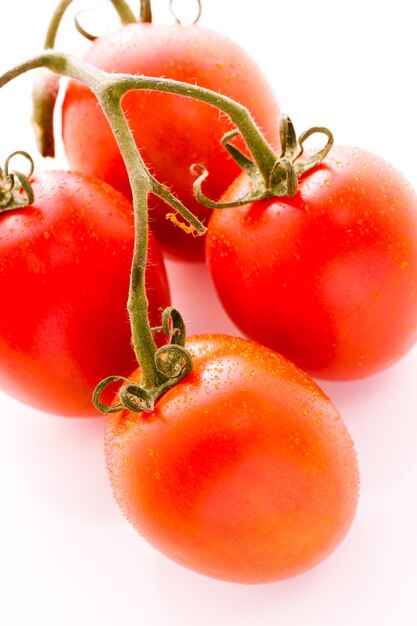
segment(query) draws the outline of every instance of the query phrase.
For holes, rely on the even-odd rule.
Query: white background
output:
[[[324,563],[302,576],[280,583],[250,587],[221,582],[194,574],[167,560],[141,539],[124,519],[112,499],[105,470],[102,445],[104,418],[72,420],[50,416],[24,406],[0,393],[0,622],[6,626],[132,625],[155,626],[272,626],[409,626],[417,624],[417,348],[395,366],[371,379],[348,383],[321,383],[342,414],[356,443],[361,468],[361,497],[357,516],[347,539]],[[244,46],[263,67],[285,111],[290,114],[299,132],[312,125],[326,125],[333,130],[337,143],[359,145],[381,155],[398,167],[417,186],[416,144],[417,136],[415,76],[416,42],[412,0],[351,0],[343,3],[326,0],[270,1],[204,0],[201,24],[220,30]],[[51,0],[2,2],[0,21],[0,72],[40,51],[49,16],[56,3]],[[221,311],[203,267],[193,268],[172,263],[168,264],[175,304],[182,310],[191,333],[207,331],[236,332]],[[31,75],[26,75],[0,91],[0,160],[18,148],[35,153],[29,120]],[[66,19],[57,48],[79,53],[88,46]],[[167,0],[154,0],[156,22],[171,22]],[[57,165],[37,159],[40,168],[64,165],[61,147]],[[7,294],[2,293],[0,306],[7,306]],[[192,303],[186,289],[191,284],[194,298]]]

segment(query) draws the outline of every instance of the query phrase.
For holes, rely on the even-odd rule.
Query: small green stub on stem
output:
[[[33,160],[29,154],[23,151],[16,151],[9,156],[6,160],[3,168],[0,168],[0,213],[6,211],[25,207],[33,203],[34,199],[33,191],[29,181],[34,169],[34,164]],[[15,170],[10,171],[10,163],[13,158],[19,155],[27,159],[30,165],[29,172],[25,174],[19,171]]]
[[[32,90],[33,105],[32,120],[32,125],[34,130],[37,147],[40,153],[44,157],[50,157],[54,158],[55,154],[54,123],[54,111],[59,89],[60,76],[46,68],[40,68],[37,72]]]
[[[140,5],[140,21],[143,23],[151,23],[152,21],[152,15],[151,4],[150,0],[141,0]]]

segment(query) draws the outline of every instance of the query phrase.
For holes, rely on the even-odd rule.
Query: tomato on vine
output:
[[[209,224],[206,249],[207,263],[221,301],[232,320],[245,335],[281,353],[314,376],[331,379],[353,379],[371,375],[394,363],[410,349],[417,337],[417,196],[409,183],[387,162],[359,148],[333,147],[320,165],[303,174],[290,197],[268,197],[236,207],[215,210]],[[249,193],[252,185],[248,175],[241,174],[220,201],[227,204]]]
[[[109,416],[106,434],[106,460],[116,501],[137,531],[168,557],[200,573],[224,580],[242,583],[265,583],[296,575],[319,563],[337,546],[349,529],[357,506],[358,490],[358,469],[354,448],[346,427],[330,401],[309,377],[284,358],[252,342],[220,335],[191,337],[185,345],[193,357],[193,371],[161,397],[151,413],[133,413],[126,408]],[[131,379],[138,380],[139,371]]]
[[[127,375],[136,363],[130,340],[130,329],[126,313],[126,304],[134,236],[131,204],[119,193],[103,182],[81,173],[51,170],[37,173],[30,178],[30,185],[34,195],[27,206],[5,210],[10,194],[8,190],[10,175],[5,171],[0,196],[5,201],[0,209],[0,290],[8,302],[0,308],[0,388],[20,400],[42,410],[68,416],[98,415],[91,400],[96,383],[114,366]],[[149,261],[146,273],[151,324],[159,325],[160,310],[169,304],[170,295],[163,259],[155,240],[151,238],[149,244]],[[14,193],[20,196],[20,180]]]

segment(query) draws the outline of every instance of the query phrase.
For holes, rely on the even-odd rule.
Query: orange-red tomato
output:
[[[270,87],[258,67],[243,49],[221,34],[198,26],[160,26],[152,24],[131,24],[95,41],[85,58],[91,63],[107,71],[160,76],[199,85],[221,93],[245,105],[251,112],[269,141],[276,146],[278,139],[278,106]],[[233,127],[228,118],[213,107],[188,98],[165,93],[136,91],[126,95],[123,100],[123,107],[138,146],[146,163],[159,181],[166,184],[182,201],[188,209],[206,221],[211,212],[195,201],[192,190],[193,178],[189,170],[191,163],[202,163],[211,172],[204,188],[212,198],[219,198],[239,172],[239,168],[220,144],[222,135]],[[108,124],[91,91],[87,87],[70,80],[63,104],[62,130],[65,150],[70,167],[100,177],[130,198],[131,192],[127,175],[118,147]],[[165,216],[171,210],[160,198],[150,197],[152,229],[163,249],[173,257],[189,260],[202,260],[204,255],[203,238],[193,238],[168,221]]]
[[[299,191],[293,198],[272,198],[232,209],[215,211],[210,221],[207,239],[207,262],[222,303],[233,321],[247,336],[281,353],[314,376],[332,379],[350,379],[368,376],[394,363],[413,345],[417,338],[417,196],[409,183],[387,162],[359,148],[334,147],[321,165],[301,178]],[[225,202],[240,197],[248,190],[248,179],[242,174],[224,196]]]
[[[128,376],[136,362],[130,340],[130,329],[126,307],[134,236],[132,205],[122,195],[98,179],[71,171],[47,171],[36,174],[31,181],[35,197],[32,205],[0,214],[0,290],[5,300],[0,309],[0,387],[18,399],[44,411],[71,416],[98,415],[91,398],[95,386],[112,371]],[[147,289],[151,324],[160,325],[161,309],[169,305],[170,295],[163,259],[155,240],[151,237],[149,248],[149,262],[146,269]]]
[[[186,345],[194,357],[194,368],[191,374],[161,397],[152,413],[134,413],[124,410],[109,417],[106,434],[106,459],[115,497],[122,510],[138,532],[168,557],[196,571],[216,578],[243,583],[263,583],[296,575],[317,564],[336,547],[348,531],[356,510],[358,494],[358,467],[352,441],[345,425],[331,402],[309,376],[278,354],[247,340],[218,335],[192,337]]]

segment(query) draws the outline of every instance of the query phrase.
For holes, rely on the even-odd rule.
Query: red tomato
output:
[[[292,198],[273,198],[234,209],[216,211],[210,222],[207,240],[207,262],[221,301],[235,324],[248,336],[281,353],[315,376],[332,379],[352,379],[370,375],[394,363],[412,346],[417,337],[417,197],[412,188],[392,166],[379,158],[358,148],[333,148],[323,164],[301,179],[299,193]],[[242,175],[230,188],[223,199],[232,200],[248,189],[248,180]]]
[[[3,304],[0,309],[0,387],[20,400],[45,411],[72,416],[97,415],[91,400],[93,390],[100,380],[114,372],[126,375],[134,368],[136,362],[130,343],[130,329],[126,307],[134,234],[131,205],[123,196],[101,181],[73,172],[46,171],[38,174],[31,181],[36,201],[30,206],[0,214],[0,290],[3,295]],[[169,290],[162,258],[156,243],[151,238],[149,264],[146,271],[151,322],[160,325],[160,309],[169,305]]]
[[[221,34],[196,26],[158,26],[151,24],[131,24],[95,41],[86,58],[92,64],[108,71],[159,76],[196,84],[222,93],[245,105],[251,112],[268,139],[275,145],[278,141],[278,106],[269,86],[258,68],[242,49]],[[219,142],[223,134],[233,128],[227,117],[211,106],[187,98],[165,93],[136,91],[124,96],[123,106],[145,162],[160,182],[166,184],[182,201],[186,207],[205,221],[211,211],[198,204],[193,195],[192,186],[194,179],[189,170],[191,163],[202,163],[210,172],[205,188],[210,197],[219,198],[238,174],[239,169]],[[91,91],[78,83],[70,81],[63,104],[63,137],[67,158],[71,167],[95,175],[109,183],[130,198],[131,192],[125,168],[113,135]],[[160,198],[150,197],[152,228],[164,249],[173,257],[191,260],[202,260],[204,253],[203,239],[188,235],[166,220],[165,214],[172,211]]]
[[[247,340],[219,335],[206,335],[189,339],[187,346],[194,358],[193,372],[161,397],[152,413],[130,413],[127,409],[110,415],[106,432],[106,458],[116,500],[127,517],[140,534],[167,556],[196,571],[216,578],[243,583],[263,583],[296,575],[317,564],[339,544],[350,526],[357,506],[358,488],[358,466],[350,435],[333,405],[307,374],[279,355]]]

